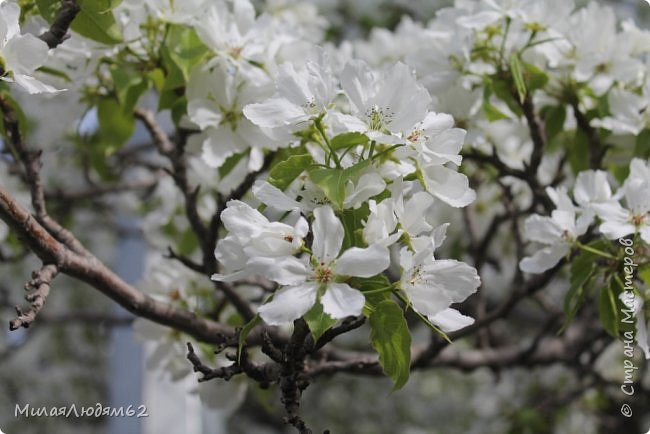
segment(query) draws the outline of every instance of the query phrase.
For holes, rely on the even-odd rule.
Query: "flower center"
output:
[[[315,101],[315,97],[312,96],[308,101],[301,106],[305,111],[307,113],[312,115],[316,115],[320,114],[320,111]]]
[[[413,286],[419,283],[423,280],[421,274],[421,266],[419,265],[415,267],[414,267],[411,273],[411,275],[408,281],[409,284]]]
[[[374,106],[366,112],[366,116],[368,120],[369,129],[373,131],[381,131],[385,129],[387,125],[391,123],[394,113],[390,109],[390,107],[383,108],[376,106]]]
[[[234,59],[239,59],[243,50],[243,47],[239,46],[235,46],[230,48],[229,53]]]
[[[314,279],[321,283],[327,283],[332,280],[334,275],[332,269],[322,261],[319,266],[314,270]]]
[[[232,131],[236,131],[238,126],[239,121],[242,116],[242,112],[237,112],[233,110],[229,110],[224,107],[220,107],[223,117],[220,124],[228,124]]]
[[[630,222],[636,226],[637,227],[638,227],[644,224],[650,212],[649,213],[641,214],[640,213],[632,214],[630,217]]]

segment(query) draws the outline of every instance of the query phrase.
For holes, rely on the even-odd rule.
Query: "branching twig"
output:
[[[32,205],[34,209],[36,219],[52,236],[78,254],[87,256],[91,254],[76,240],[74,236],[48,215],[45,204],[45,196],[40,175],[40,171],[42,164],[40,159],[41,151],[35,151],[29,150],[24,142],[21,134],[19,122],[12,106],[11,102],[4,97],[0,95],[0,109],[3,114],[4,126],[8,144],[12,149],[14,153],[20,161],[25,171],[25,177],[29,185]]]
[[[16,308],[17,317],[10,321],[9,326],[10,330],[15,330],[21,327],[28,328],[44,306],[45,301],[49,295],[51,283],[58,273],[58,267],[52,264],[48,264],[43,266],[40,270],[33,272],[32,279],[25,284],[25,290],[32,291],[26,295],[25,299],[31,303],[28,311],[22,311],[17,305]]]
[[[194,372],[200,372],[203,376],[197,380],[200,382],[204,382],[216,378],[220,378],[226,380],[230,380],[233,376],[243,372],[242,368],[237,364],[233,364],[225,367],[217,368],[210,368],[203,363],[195,352],[192,344],[188,342],[187,345],[188,350],[187,359],[192,363]]]
[[[315,344],[311,352],[317,351],[337,337],[352,330],[356,329],[360,327],[364,324],[366,319],[365,316],[361,315],[362,316],[346,318],[339,326],[328,329],[318,340]]]

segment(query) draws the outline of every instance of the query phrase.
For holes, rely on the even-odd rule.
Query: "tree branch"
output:
[[[61,6],[49,30],[43,33],[39,38],[46,43],[50,49],[54,48],[69,38],[68,30],[72,22],[81,9],[75,0],[61,0]]]
[[[237,336],[233,328],[197,316],[192,312],[160,302],[141,292],[127,283],[105,266],[100,260],[93,256],[82,256],[68,249],[58,241],[47,231],[12,197],[0,186],[0,219],[6,222],[44,263],[56,265],[60,272],[69,275],[87,283],[99,290],[125,308],[136,315],[184,332],[200,341],[219,344],[237,345]],[[260,336],[259,333],[249,335],[249,341],[259,341]]]
[[[73,251],[81,255],[90,255],[90,253],[76,240],[72,234],[49,216],[46,210],[44,192],[40,175],[40,171],[42,164],[40,159],[41,151],[30,151],[24,142],[22,137],[18,120],[11,103],[6,97],[0,95],[0,109],[3,113],[4,126],[8,144],[23,166],[25,173],[25,177],[30,189],[31,200],[35,213],[35,217],[42,226],[59,241],[63,243]]]
[[[50,291],[50,285],[58,273],[58,266],[49,264],[44,266],[39,270],[33,272],[32,279],[25,284],[25,290],[32,291],[25,297],[31,304],[28,310],[24,313],[17,305],[16,308],[17,317],[9,322],[9,326],[10,330],[15,330],[21,327],[28,328],[42,309]]]

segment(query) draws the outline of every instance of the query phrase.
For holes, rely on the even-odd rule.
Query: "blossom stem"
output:
[[[364,295],[369,294],[375,294],[393,291],[395,289],[394,286],[390,285],[392,286],[385,287],[367,291],[363,291],[363,293]]]
[[[617,260],[618,259],[614,256],[610,254],[606,253],[587,245],[585,245],[577,241],[576,245],[581,249],[594,254],[613,260]]]
[[[369,150],[368,159],[372,159],[372,158],[374,154],[376,143],[373,139],[371,142],[371,144]]]
[[[327,136],[325,132],[320,118],[316,118],[314,122],[316,127],[330,152],[331,156],[335,163],[337,168],[342,168],[340,161],[337,154]]]
[[[387,153],[388,153],[398,148],[405,146],[406,145],[400,144],[396,144],[380,152],[373,156],[371,154],[371,158],[376,159]],[[374,140],[371,146],[371,151],[374,144]]]
[[[506,17],[506,21],[504,33],[499,52],[500,62],[500,64],[503,64],[504,60],[505,50],[506,43],[510,28],[511,23],[511,19],[510,17]]]

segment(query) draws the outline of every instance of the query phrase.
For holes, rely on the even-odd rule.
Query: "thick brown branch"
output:
[[[69,38],[68,30],[72,22],[80,10],[80,7],[75,0],[61,0],[61,6],[49,30],[43,33],[39,38],[45,42],[49,48],[55,48],[64,41]]]
[[[0,186],[0,218],[5,221],[44,263],[57,265],[60,272],[69,275],[87,283],[99,290],[125,308],[136,315],[189,334],[198,340],[211,343],[236,345],[236,333],[233,328],[196,316],[194,313],[160,302],[141,292],[124,281],[94,256],[81,256],[67,249],[48,232],[20,205]],[[250,335],[249,340],[259,340],[259,333]]]

